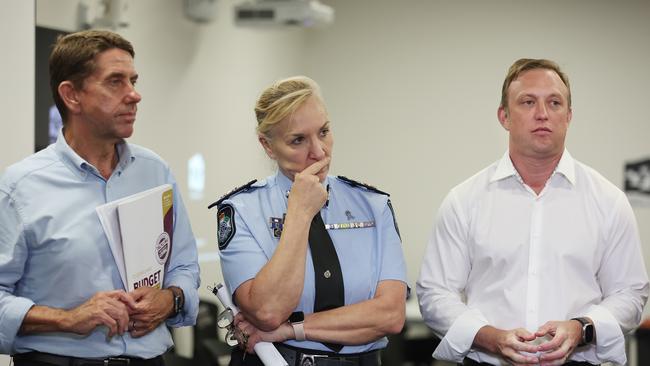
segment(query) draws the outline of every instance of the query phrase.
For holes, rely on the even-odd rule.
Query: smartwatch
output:
[[[574,318],[570,319],[580,322],[582,326],[582,337],[580,342],[577,346],[584,346],[592,343],[594,339],[594,326],[592,322],[588,318],[582,317],[577,317],[579,318]]]
[[[293,328],[295,335],[295,341],[305,341],[306,339],[304,328],[304,314],[301,310],[297,312],[293,312],[289,318],[289,322]]]
[[[173,311],[170,317],[174,317],[181,313],[183,309],[184,305],[184,298],[182,289],[178,287],[173,286],[168,288],[172,293],[173,295]]]

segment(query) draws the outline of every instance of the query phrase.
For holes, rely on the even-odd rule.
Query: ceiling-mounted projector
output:
[[[241,26],[297,26],[308,27],[321,26],[329,24],[334,20],[334,9],[321,3],[317,0],[254,0],[235,5],[235,24]]]

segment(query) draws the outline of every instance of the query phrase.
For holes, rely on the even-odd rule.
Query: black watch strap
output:
[[[181,313],[183,309],[184,305],[184,295],[182,289],[178,287],[174,286],[167,288],[172,292],[173,296],[173,309],[172,313],[169,317],[174,317]]]

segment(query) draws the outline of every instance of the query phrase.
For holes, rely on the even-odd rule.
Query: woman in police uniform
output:
[[[252,354],[254,344],[260,341],[272,341],[290,365],[376,365],[380,364],[378,350],[387,346],[386,335],[400,332],[405,321],[406,272],[399,234],[388,195],[374,188],[343,177],[328,176],[332,155],[333,139],[329,118],[317,84],[307,77],[295,77],[277,82],[263,92],[256,105],[258,139],[267,155],[277,163],[277,173],[263,180],[250,182],[218,200],[218,241],[224,278],[242,315],[235,320],[245,351]],[[253,354],[243,357],[243,350],[234,353],[230,365],[251,365],[262,364]]]

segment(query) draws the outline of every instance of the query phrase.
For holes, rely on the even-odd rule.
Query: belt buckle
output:
[[[312,366],[316,365],[316,360],[320,358],[327,358],[327,356],[325,355],[302,354],[301,354],[299,365],[300,366]]]
[[[122,365],[130,365],[130,361],[132,361],[128,358],[120,357],[110,357],[106,359],[105,358],[103,364],[105,365],[103,366]]]

